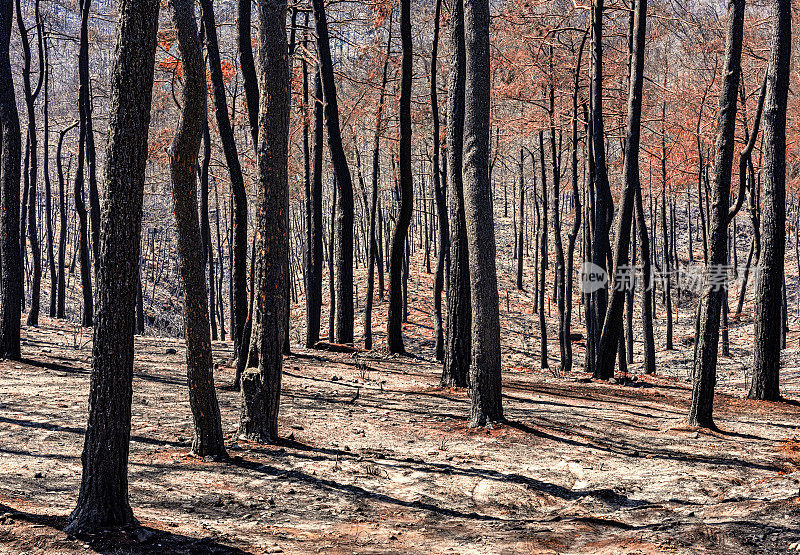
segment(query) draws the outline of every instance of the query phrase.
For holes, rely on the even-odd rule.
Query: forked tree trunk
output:
[[[336,270],[335,277],[335,335],[336,342],[345,344],[353,342],[354,313],[353,301],[354,285],[353,277],[354,201],[352,180],[342,142],[335,78],[331,53],[327,19],[323,0],[311,0],[317,32],[317,46],[325,107],[324,111],[331,161],[333,166],[338,194],[335,223],[335,238],[331,238],[330,250],[334,253]]]
[[[288,176],[289,121],[291,108],[290,85],[290,68],[285,27],[287,7],[286,0],[262,0],[259,5],[260,24],[259,37],[259,64],[260,87],[264,92],[260,100],[259,139],[258,154],[259,188],[258,228],[256,250],[256,272],[253,287],[259,291],[255,297],[249,359],[251,363],[257,360],[257,367],[247,367],[242,377],[242,405],[239,429],[240,436],[253,441],[272,442],[278,439],[278,414],[283,364],[284,335],[286,331],[285,315],[288,310],[288,274],[289,232],[287,228],[289,195]]]
[[[221,65],[213,4],[212,0],[201,0],[202,11],[208,59],[214,102],[215,113],[224,155],[229,172],[232,202],[232,229],[231,310],[231,335],[233,340],[234,352],[238,357],[245,353],[247,348],[244,331],[248,314],[247,291],[247,198],[236,144],[229,116],[224,82]]]
[[[634,24],[635,28],[628,107],[627,125],[623,166],[624,182],[623,201],[618,217],[612,279],[613,291],[606,313],[597,354],[597,364],[593,375],[600,379],[612,378],[614,371],[615,347],[619,342],[620,331],[622,326],[622,310],[624,302],[624,288],[630,284],[626,280],[626,270],[633,212],[637,188],[641,187],[639,172],[639,155],[646,25],[647,0],[637,0]]]
[[[739,83],[741,68],[741,55],[745,1],[741,0],[732,0],[728,6],[729,15],[726,36],[726,55],[723,81],[719,106],[713,193],[713,209],[711,215],[710,248],[706,271],[706,279],[699,309],[693,375],[693,393],[689,416],[690,425],[714,428],[713,415],[713,403],[719,342],[720,317],[727,284],[728,231],[730,203],[730,188]]]
[[[147,155],[159,2],[155,0],[123,0],[120,4],[117,31],[117,47],[111,76],[109,134],[106,162],[106,183],[101,224],[100,264],[97,272],[98,308],[94,331],[92,377],[89,394],[89,415],[82,457],[83,471],[77,505],[69,517],[66,531],[71,534],[95,532],[104,527],[129,524],[135,520],[128,499],[127,468],[130,436],[136,288],[138,275],[142,205]]]

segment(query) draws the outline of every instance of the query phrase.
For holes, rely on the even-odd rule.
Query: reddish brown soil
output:
[[[438,388],[439,367],[431,359],[299,351],[286,361],[280,423],[286,441],[280,445],[257,445],[235,440],[240,394],[220,388],[219,395],[231,461],[220,463],[188,458],[191,434],[181,341],[138,337],[130,466],[130,501],[145,531],[123,530],[92,538],[70,539],[60,530],[76,499],[89,379],[90,333],[44,319],[41,329],[24,329],[24,363],[0,362],[0,552],[19,553],[129,552],[378,553],[539,553],[786,552],[800,537],[800,413],[797,403],[757,403],[726,393],[718,396],[716,413],[721,432],[703,432],[684,426],[690,393],[684,380],[671,377],[640,378],[628,385],[591,382],[580,373],[561,378],[508,363],[504,383],[507,424],[490,430],[471,431],[466,428],[467,394]],[[231,380],[229,343],[216,343],[218,386]]]

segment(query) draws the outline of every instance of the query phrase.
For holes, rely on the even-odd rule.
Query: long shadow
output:
[[[577,447],[585,447],[617,455],[641,457],[648,455],[659,459],[692,462],[720,466],[747,468],[779,473],[786,470],[780,466],[740,460],[731,458],[689,454],[662,449],[657,449],[639,445],[632,445],[620,442],[616,445],[604,442],[596,438],[585,436],[574,431],[558,430],[585,438],[585,442],[572,439],[559,437],[544,431],[538,430],[520,422],[506,421],[506,425],[517,430],[545,439],[562,442]]]
[[[42,368],[47,370],[56,371],[72,374],[85,375],[90,375],[91,371],[88,369],[78,368],[37,360],[26,358],[21,358],[20,362],[27,365]],[[181,386],[185,385],[185,381],[148,374],[141,372],[134,372],[133,377],[141,380],[164,384]]]
[[[424,510],[441,516],[479,521],[500,522],[510,520],[502,518],[475,512],[465,512],[436,505],[432,503],[421,501],[407,501],[385,494],[371,491],[359,486],[354,485],[342,484],[333,480],[318,478],[297,470],[286,470],[252,461],[238,458],[232,459],[232,464],[241,468],[267,474],[296,480],[318,488],[349,494],[361,499],[373,499],[380,502],[406,508]]]
[[[65,426],[44,422],[36,422],[28,420],[0,416],[0,424],[10,424],[28,428],[36,428],[49,431],[62,432],[85,435],[85,428]],[[189,442],[181,442],[162,440],[135,435],[131,435],[130,441],[160,446],[181,447],[191,446]]]
[[[92,551],[99,553],[118,554],[141,554],[164,553],[187,554],[202,553],[243,555],[247,553],[238,548],[219,543],[211,538],[197,538],[173,533],[163,530],[139,526],[132,526],[121,528],[110,528],[98,534],[76,536],[80,540],[89,545]],[[39,514],[21,511],[0,503],[0,513],[8,513],[13,520],[61,531],[66,525],[67,517],[55,515]],[[137,541],[136,532],[145,536],[145,541]]]

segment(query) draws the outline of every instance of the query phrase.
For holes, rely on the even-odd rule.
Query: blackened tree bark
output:
[[[184,81],[180,121],[169,153],[173,203],[177,232],[177,248],[184,295],[184,307],[187,371],[189,398],[193,419],[193,440],[191,453],[196,456],[226,458],[218,401],[214,385],[208,302],[205,279],[203,243],[198,215],[196,165],[206,119],[206,86],[203,56],[196,25],[193,0],[171,0],[170,5],[181,57]]]
[[[446,123],[447,143],[447,196],[449,211],[450,256],[449,261],[449,283],[447,299],[447,318],[445,336],[445,356],[441,383],[442,387],[466,387],[469,382],[469,371],[471,359],[471,304],[469,284],[469,263],[463,193],[463,178],[462,174],[465,90],[465,57],[463,0],[453,0],[450,21],[451,52]]]
[[[540,368],[548,368],[547,337],[547,332],[545,312],[546,286],[546,272],[548,265],[548,237],[549,233],[548,220],[549,210],[547,180],[543,132],[539,130],[539,147],[541,178],[541,223],[539,239],[539,284],[538,293],[539,301],[538,305],[540,340]]]
[[[564,289],[565,306],[563,327],[561,332],[566,338],[565,352],[561,367],[563,372],[571,372],[573,364],[573,355],[571,341],[571,326],[574,256],[577,237],[581,229],[582,211],[578,181],[578,97],[580,85],[580,75],[581,63],[588,34],[588,30],[582,38],[577,57],[572,95],[572,107],[573,115],[571,125],[571,167],[572,201],[574,209],[573,225],[568,235]]]
[[[207,113],[202,113],[202,121],[203,157],[200,167],[200,225],[202,260],[207,267],[208,275],[208,293],[209,317],[211,328],[211,339],[216,341],[218,337],[215,313],[216,294],[215,273],[215,267],[209,215],[209,169],[211,157],[211,144]],[[224,324],[221,318],[220,323]]]
[[[52,188],[49,165],[50,160],[49,135],[50,131],[49,120],[49,77],[50,73],[49,56],[49,45],[48,36],[44,35],[43,40],[44,63],[43,110],[44,119],[43,140],[43,150],[45,154],[43,160],[43,173],[45,188],[45,205],[46,247],[50,278],[50,299],[48,315],[52,318],[56,317],[57,297],[57,273],[55,260],[52,209]]]
[[[70,533],[92,533],[103,527],[128,524],[135,520],[128,500],[127,468],[130,436],[136,288],[138,275],[142,205],[146,165],[159,4],[158,0],[122,0],[119,5],[116,48],[111,80],[109,130],[105,175],[106,179],[101,224],[100,263],[97,272],[98,308],[94,331],[93,360],[89,397],[89,415],[82,458],[83,472],[77,506],[70,515],[66,530]]]
[[[496,267],[496,249],[491,187],[489,174],[490,126],[490,86],[491,80],[489,42],[490,13],[488,0],[465,0],[464,5],[465,67],[464,157],[463,162],[464,196],[470,268],[470,286],[472,306],[472,357],[470,370],[472,402],[469,427],[477,427],[504,420],[502,402],[499,308]]]
[[[60,319],[65,319],[66,263],[65,265],[67,233],[67,220],[65,190],[66,185],[66,181],[63,169],[62,156],[62,149],[64,136],[78,125],[78,120],[59,133],[59,138],[57,147],[56,160],[59,184],[59,236],[58,259],[57,298],[56,317]]]
[[[324,136],[323,96],[321,79],[318,68],[315,74],[314,106],[313,111],[314,125],[312,177],[309,204],[310,215],[308,223],[310,237],[308,246],[309,252],[309,263],[308,282],[306,294],[306,348],[312,348],[319,340],[321,321],[323,266],[324,261],[323,244],[323,190],[322,175]]]
[[[655,358],[655,343],[653,325],[653,296],[648,293],[653,288],[653,275],[650,250],[650,241],[643,206],[641,186],[635,190],[635,209],[636,225],[639,241],[639,247],[641,251],[643,282],[642,309],[641,315],[644,346],[644,374],[655,374],[656,369]],[[632,333],[628,343],[633,344]],[[633,361],[631,356],[629,362]]]
[[[20,323],[22,304],[22,265],[20,243],[20,175],[21,140],[19,119],[16,103],[9,51],[11,30],[13,18],[13,0],[0,0],[0,139],[2,143],[0,177],[0,359],[20,359]]]
[[[89,85],[88,48],[88,22],[90,7],[90,0],[81,0],[81,24],[78,67],[79,75],[79,135],[77,163],[74,185],[74,198],[75,208],[78,218],[78,256],[80,264],[83,302],[83,312],[82,325],[86,327],[92,326],[93,321],[94,303],[92,293],[92,279],[89,254],[87,210],[84,199],[85,167],[85,162],[89,157],[87,153],[89,149],[88,141],[91,113]]]
[[[392,37],[392,21],[390,17],[386,56],[384,61],[379,102],[376,115],[376,127],[373,145],[371,195],[371,200],[369,218],[369,245],[367,287],[364,317],[364,347],[368,350],[372,348],[372,311],[374,299],[374,271],[377,257],[378,241],[376,232],[377,212],[379,197],[380,160],[380,143],[385,95],[388,79],[388,66],[390,58]]]
[[[288,309],[288,271],[289,235],[287,214],[289,198],[288,171],[289,122],[291,105],[290,88],[290,70],[286,32],[287,0],[259,0],[259,87],[264,93],[260,98],[258,155],[259,189],[258,228],[256,250],[256,271],[254,285],[259,293],[255,296],[249,362],[257,361],[257,367],[248,367],[242,376],[242,404],[239,430],[240,436],[250,440],[265,442],[275,441],[278,437],[277,423],[283,363],[284,334],[286,333],[285,314]]]
[[[613,290],[604,322],[597,354],[597,359],[594,376],[600,379],[607,379],[613,376],[616,353],[622,326],[622,311],[625,299],[625,287],[631,285],[626,282],[625,273],[630,271],[628,259],[631,228],[636,189],[640,187],[639,166],[639,155],[646,25],[647,0],[637,0],[634,28],[633,60],[631,70],[624,158],[623,165],[624,183],[623,202],[618,219],[614,257]]]
[[[202,14],[206,39],[207,54],[213,92],[215,113],[225,158],[231,180],[232,208],[232,242],[233,258],[231,276],[231,295],[232,299],[231,314],[231,335],[236,356],[241,356],[248,349],[244,337],[244,329],[248,314],[247,289],[247,198],[236,144],[229,116],[225,89],[221,66],[213,4],[212,0],[201,0]]]
[[[413,213],[413,190],[411,148],[412,131],[411,124],[411,93],[413,62],[411,27],[410,0],[400,0],[400,30],[402,49],[399,119],[399,180],[400,202],[399,211],[392,238],[389,265],[389,298],[387,339],[389,351],[393,353],[401,353],[405,351],[402,334],[403,308],[402,275],[408,230]]]
[[[438,361],[444,361],[444,330],[442,312],[442,297],[445,281],[445,269],[448,263],[449,255],[449,235],[447,209],[444,185],[441,178],[440,157],[440,119],[438,103],[437,79],[438,50],[440,31],[441,7],[441,0],[437,0],[435,11],[434,34],[431,58],[431,71],[430,90],[433,131],[433,182],[435,202],[439,226],[438,251],[434,282],[434,318],[435,354]]]
[[[591,34],[592,48],[590,127],[591,136],[590,159],[590,172],[594,186],[593,210],[591,228],[591,262],[603,269],[608,270],[608,262],[611,256],[610,241],[610,232],[614,211],[613,200],[610,189],[606,159],[603,110],[603,22],[604,0],[594,0],[592,6]],[[587,344],[590,352],[587,361],[589,365],[587,369],[597,374],[596,364],[601,332],[605,319],[608,301],[608,288],[604,285],[589,297],[591,322],[587,322]]]
[[[325,105],[324,112],[330,153],[336,181],[338,204],[336,205],[335,236],[333,243],[336,270],[335,281],[336,306],[335,311],[335,338],[338,343],[353,343],[354,314],[353,299],[353,240],[354,202],[352,180],[342,142],[335,82],[327,21],[323,0],[312,0],[312,4],[317,32],[317,45]]]
[[[20,1],[17,0],[16,7],[17,21],[23,53],[23,88],[28,119],[27,132],[28,149],[27,180],[27,188],[28,194],[27,203],[21,210],[27,210],[27,229],[21,229],[22,234],[27,233],[30,242],[32,265],[31,304],[26,325],[37,327],[40,310],[41,284],[41,251],[37,224],[38,192],[38,141],[35,104],[43,83],[44,65],[42,23],[39,11],[39,1],[34,2],[34,13],[38,47],[38,83],[32,86],[31,75],[32,57],[28,29],[23,19]],[[22,253],[24,261],[24,248]]]
[[[722,305],[725,298],[724,289],[727,285],[727,261],[730,188],[739,83],[741,71],[741,55],[745,1],[733,0],[728,3],[728,21],[726,33],[726,55],[719,109],[713,191],[713,208],[711,213],[710,248],[706,271],[706,280],[699,310],[699,326],[695,351],[695,365],[693,371],[693,392],[689,415],[689,425],[713,428],[713,403],[719,340],[719,328]]]
[[[786,118],[791,50],[791,2],[787,0],[775,0],[773,7],[773,27],[770,52],[764,113],[763,155],[764,163],[764,195],[762,225],[763,249],[760,264],[761,270],[756,287],[755,334],[753,376],[748,398],[774,401],[779,398],[779,376],[782,333],[776,333],[775,328],[782,319],[782,294],[784,271],[785,229]]]
[[[257,148],[258,132],[258,116],[259,94],[258,82],[252,48],[251,27],[251,10],[252,0],[238,0],[237,36],[241,70],[242,74],[249,126],[253,143],[253,148]]]
[[[524,254],[525,218],[525,190],[524,167],[524,149],[520,147],[519,172],[519,220],[518,236],[516,241],[517,247],[516,251],[517,259],[517,264],[516,287],[520,291],[524,290],[523,279]]]

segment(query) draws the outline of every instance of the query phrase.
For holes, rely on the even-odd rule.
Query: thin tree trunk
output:
[[[412,133],[411,122],[411,92],[413,63],[410,0],[400,0],[400,31],[402,47],[401,79],[399,109],[399,177],[400,203],[398,216],[392,238],[389,267],[389,298],[387,339],[389,351],[393,353],[401,353],[405,352],[402,334],[403,307],[408,305],[404,303],[401,289],[404,289],[402,270],[409,227],[413,213],[413,190],[411,148]]]
[[[312,0],[312,4],[317,32],[317,45],[325,106],[324,112],[328,138],[328,143],[338,191],[338,204],[336,205],[335,236],[332,240],[331,248],[335,248],[335,291],[336,295],[335,328],[336,342],[344,344],[353,343],[354,312],[353,301],[353,237],[354,203],[352,180],[342,142],[336,93],[336,84],[331,54],[328,27],[323,0]]]
[[[221,67],[215,19],[212,0],[201,0],[202,14],[206,39],[206,45],[214,102],[215,113],[224,155],[229,172],[233,208],[232,213],[232,247],[231,296],[232,300],[231,311],[232,328],[231,333],[235,353],[237,358],[247,351],[247,342],[244,337],[244,328],[248,314],[247,291],[247,198],[236,144],[229,116],[224,82]]]

